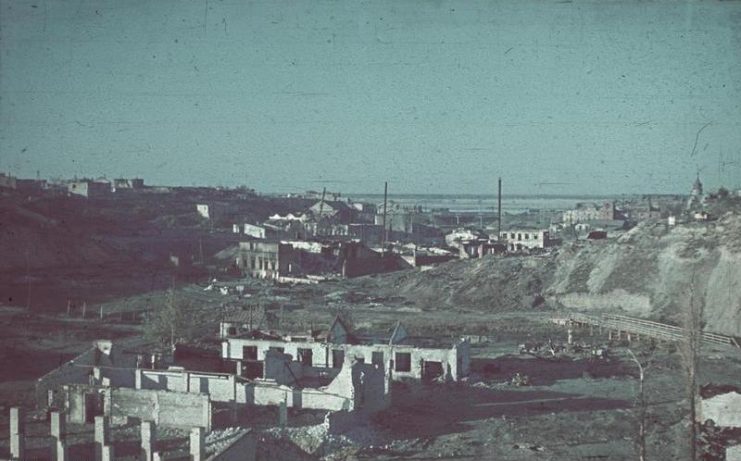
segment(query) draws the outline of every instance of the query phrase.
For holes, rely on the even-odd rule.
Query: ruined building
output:
[[[226,319],[221,325],[222,349],[222,359],[234,362],[237,373],[246,376],[264,376],[268,373],[266,361],[271,352],[286,353],[306,366],[323,369],[330,374],[335,370],[340,369],[348,358],[360,363],[368,363],[378,367],[388,369],[392,380],[446,380],[457,381],[468,375],[470,366],[470,346],[467,340],[448,341],[423,337],[411,337],[399,322],[390,335],[360,335],[355,333],[337,316],[327,332],[296,335],[257,331],[251,331],[243,318]]]

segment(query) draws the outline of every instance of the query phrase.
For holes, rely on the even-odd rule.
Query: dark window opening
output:
[[[257,347],[255,346],[244,346],[243,349],[242,355],[244,360],[257,360]]]
[[[269,350],[272,351],[277,351],[281,353],[284,353],[284,347],[269,347]]]
[[[342,350],[332,350],[332,367],[335,368],[341,368],[344,360],[344,351]]]
[[[231,336],[235,335],[237,334],[237,330],[236,327],[228,327],[227,330],[227,334]]]
[[[311,349],[297,348],[297,358],[300,363],[305,366],[313,366],[313,354]]]
[[[395,360],[396,366],[395,371],[400,372],[407,372],[411,371],[411,353],[403,353],[397,352],[395,355]]]
[[[422,368],[422,380],[427,382],[432,381],[440,377],[444,374],[443,364],[441,362],[429,361],[423,361]]]
[[[379,351],[380,352],[372,352],[372,364],[374,365],[383,367],[384,365],[384,353]]]
[[[247,362],[243,363],[242,370],[242,376],[248,379],[263,378],[263,362],[257,361],[253,362]]]

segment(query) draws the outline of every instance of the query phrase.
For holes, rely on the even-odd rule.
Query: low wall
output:
[[[234,400],[239,401],[235,375],[226,374],[203,373],[183,371],[163,370],[134,370],[140,376],[135,379],[136,383],[132,386],[122,386],[126,387],[135,387],[152,390],[163,390],[186,393],[200,393],[209,394],[212,401],[221,402],[228,402]]]
[[[169,391],[119,388],[114,388],[105,394],[106,401],[105,405],[106,415],[116,420],[126,420],[130,418],[155,422],[158,426],[167,427],[190,428],[198,426],[204,427],[206,431],[211,431],[211,403],[208,395],[183,393]]]
[[[332,411],[351,410],[353,405],[352,403],[352,399],[341,395],[333,394],[328,391],[324,391],[315,389],[304,389],[301,393],[301,400],[299,408],[328,410]]]

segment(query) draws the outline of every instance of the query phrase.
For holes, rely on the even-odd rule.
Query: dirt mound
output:
[[[416,300],[419,306],[426,309],[433,309],[443,306],[455,306],[463,308],[499,310],[514,310],[541,306],[543,301],[542,292],[550,281],[548,268],[552,266],[553,261],[549,258],[487,258],[470,261],[456,261],[440,265],[425,271],[409,272],[394,275],[389,294],[399,295]]]

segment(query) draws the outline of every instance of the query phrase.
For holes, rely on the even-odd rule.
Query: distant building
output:
[[[0,173],[0,188],[12,189],[25,194],[34,194],[41,193],[46,188],[47,184],[46,180],[36,179],[27,179],[17,178],[13,176]]]
[[[550,238],[549,230],[517,229],[511,229],[500,232],[500,241],[505,244],[508,251],[516,251],[536,249],[543,249],[552,246],[554,242]]]
[[[705,211],[696,211],[693,215],[694,220],[699,221],[706,221],[710,220],[710,214]]]
[[[124,190],[138,190],[144,188],[144,180],[140,178],[135,178],[129,179],[123,178],[113,179],[111,186],[112,192],[116,192]]]
[[[383,234],[383,227],[379,225],[363,223],[353,223],[348,225],[348,235],[350,238],[358,240],[364,243],[377,244],[382,240]]]
[[[348,224],[352,222],[353,214],[353,209],[345,202],[337,201],[319,200],[306,211],[313,216],[317,220],[324,218],[331,218],[342,224]]]
[[[578,223],[573,226],[574,231],[580,235],[588,234],[591,231],[609,231],[613,232],[626,230],[630,228],[628,221],[622,220],[594,220],[587,223]]]
[[[398,209],[388,210],[385,217],[385,228],[391,232],[397,232],[410,234],[413,232],[415,213],[405,210],[396,208]],[[383,226],[384,222],[384,216],[381,209],[381,212],[375,215],[374,223],[377,225]]]
[[[206,219],[210,219],[210,208],[208,204],[196,204],[196,210],[198,214],[202,217]]]
[[[293,248],[290,244],[279,242],[262,242],[250,241],[248,242],[240,242],[239,247],[239,254],[236,262],[238,267],[246,274],[256,278],[273,279],[292,275],[294,267],[293,264],[294,259]]]
[[[82,196],[88,198],[96,198],[108,196],[111,191],[111,185],[106,182],[101,182],[90,180],[81,180],[77,181],[72,181],[67,183],[67,190],[68,194]]]
[[[354,223],[364,223],[373,224],[377,213],[377,208],[375,204],[360,202],[353,202],[349,204],[353,210],[354,215],[353,220]]]
[[[15,189],[20,192],[26,194],[34,194],[41,193],[46,187],[46,181],[38,179],[24,179],[16,178],[16,185]]]
[[[273,224],[280,225],[287,222],[294,222],[292,221],[304,222],[308,220],[308,216],[305,214],[299,214],[295,215],[291,213],[286,214],[288,215],[283,216],[279,214],[275,214],[269,217],[267,222],[269,222]]]
[[[349,238],[349,225],[347,224],[334,223],[327,219],[321,219],[316,221],[311,221],[304,223],[304,227],[307,236],[319,237]]]
[[[689,211],[700,209],[702,207],[704,198],[703,191],[703,186],[698,173],[695,181],[692,188],[687,204],[686,209]]]
[[[0,188],[13,189],[17,188],[16,187],[16,178],[12,176],[8,175],[4,173],[0,173]]]
[[[486,240],[488,237],[481,232],[470,229],[460,228],[451,232],[445,236],[445,243],[449,246],[454,246],[458,242],[471,241]]]
[[[266,228],[262,226],[254,225],[246,223],[243,226],[245,235],[248,235],[258,239],[266,239]]]
[[[574,209],[565,211],[563,212],[562,221],[566,224],[570,225],[578,223],[596,220],[614,220],[616,217],[615,207],[614,202],[605,202],[600,205],[592,203],[578,203]]]
[[[299,241],[250,241],[240,243],[236,264],[244,273],[253,277],[280,280],[284,278],[296,279],[312,276],[353,277],[402,269],[407,264],[397,255],[381,255],[359,242],[349,241],[326,243]]]

